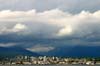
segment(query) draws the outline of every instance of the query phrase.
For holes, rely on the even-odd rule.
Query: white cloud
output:
[[[3,44],[0,43],[0,47],[9,47],[17,45],[13,43]]]
[[[36,46],[29,48],[26,49],[34,52],[48,52],[55,49],[54,47],[50,46],[37,45]]]
[[[71,26],[67,26],[63,28],[58,32],[58,36],[64,36],[72,34],[72,30],[73,31]]]
[[[21,24],[16,24],[12,30],[15,32],[23,31],[24,30],[28,28],[24,25],[22,24]]]
[[[27,28],[24,24],[21,24],[19,23],[15,25],[11,28],[3,27],[2,29],[1,27],[0,34],[4,34],[13,33],[19,32],[17,33],[25,31]]]
[[[77,14],[73,14],[71,13],[65,12],[59,9],[55,9],[42,12],[37,12],[34,8],[33,10],[25,11],[12,11],[10,10],[0,11],[0,30],[1,42],[7,42],[5,43],[14,42],[18,44],[17,42],[20,42],[21,46],[25,41],[25,43],[27,42],[31,43],[26,45],[30,46],[28,45],[33,46],[32,43],[34,43],[34,45],[38,43],[42,44],[42,43],[46,44],[45,43],[54,45],[61,44],[61,45],[70,44],[76,45],[77,44],[84,44],[93,43],[90,41],[94,40],[94,42],[97,42],[97,38],[98,40],[99,42],[99,37],[98,37],[98,39],[96,35],[98,34],[98,36],[100,35],[100,10],[96,11],[97,12],[92,13],[88,11],[83,11]],[[42,49],[48,51],[53,49],[53,47],[49,46],[42,46],[42,48],[38,48],[37,46],[34,50],[34,47],[30,48],[27,49],[29,50],[34,51],[38,51],[37,52],[41,50],[42,53]],[[80,41],[78,38],[79,43],[77,43],[77,39],[74,41],[76,37],[81,38]],[[39,41],[35,41],[36,38]],[[92,35],[96,37],[91,37]],[[70,39],[68,40],[67,40],[69,37]],[[59,40],[56,39],[58,38]],[[64,40],[61,39],[63,38]],[[70,40],[71,39],[72,39],[72,41]],[[9,36],[9,40],[8,38]],[[50,40],[52,41],[49,41]],[[52,43],[49,43],[50,42]]]
[[[13,11],[9,10],[1,11],[0,14],[1,14],[0,17],[0,22],[2,27],[3,25],[4,25],[3,29],[1,26],[0,29],[0,34],[3,30],[3,32],[8,31],[9,32],[20,31],[18,32],[22,31],[29,32],[29,34],[33,34],[38,36],[38,35],[43,37],[44,35],[47,38],[51,37],[55,37],[60,36],[58,37],[65,36],[74,35],[78,36],[78,35],[80,36],[88,34],[94,32],[94,31],[99,32],[100,26],[99,28],[100,22],[100,11],[97,11],[93,13],[91,13],[87,11],[82,11],[81,13],[77,14],[73,14],[66,12],[64,12],[59,9],[55,9],[42,12],[37,12],[34,8],[33,10],[25,11]],[[14,24],[11,28],[11,24],[14,23],[15,25]],[[7,27],[10,27],[11,31],[9,30],[8,30],[9,28]],[[5,24],[7,25],[5,25],[3,24],[7,23]]]

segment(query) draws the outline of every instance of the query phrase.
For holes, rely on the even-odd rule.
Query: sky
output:
[[[0,47],[8,47],[15,46],[22,47],[28,50],[36,52],[47,52],[53,50],[57,47],[64,46],[75,46],[79,45],[84,46],[100,46],[100,9],[99,4],[100,6],[100,0],[0,0]]]

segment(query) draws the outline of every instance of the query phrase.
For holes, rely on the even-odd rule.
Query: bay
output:
[[[100,65],[0,65],[1,66],[100,66]]]

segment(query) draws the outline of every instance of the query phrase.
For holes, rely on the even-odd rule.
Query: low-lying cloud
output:
[[[48,52],[54,50],[55,48],[51,46],[47,46],[39,45],[40,44],[36,45],[30,48],[27,48],[27,50],[35,52]]]

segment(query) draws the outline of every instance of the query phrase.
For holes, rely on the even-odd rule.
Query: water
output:
[[[1,66],[100,66],[100,65],[0,65]]]

